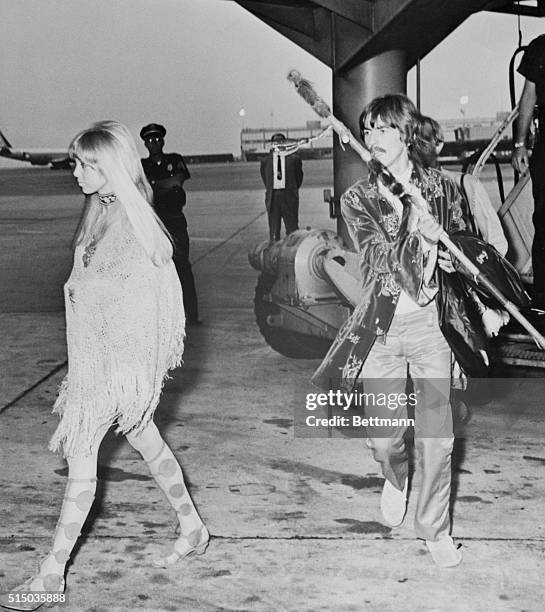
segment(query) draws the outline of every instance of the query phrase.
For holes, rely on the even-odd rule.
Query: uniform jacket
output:
[[[401,220],[392,205],[379,191],[376,177],[371,175],[368,181],[359,181],[345,192],[341,199],[342,213],[353,241],[360,256],[360,266],[362,279],[361,298],[354,311],[339,331],[329,351],[311,381],[320,388],[328,389],[341,386],[351,390],[377,337],[385,337],[394,315],[401,288],[422,307],[433,298],[436,285],[434,278],[427,286],[424,282],[425,257],[422,247],[423,239],[418,231],[410,231],[412,214],[408,206],[404,210]],[[429,169],[419,174],[414,170],[411,181],[419,188],[433,215],[449,233],[466,228],[462,219],[461,196],[455,182],[433,169]]]
[[[291,204],[297,208],[299,201],[298,190],[302,183],[303,177],[302,162],[300,157],[295,153],[286,156],[285,161],[285,183],[286,187],[282,190],[287,200],[287,204]],[[266,189],[265,198],[266,210],[270,211],[273,189],[273,156],[271,151],[262,161],[260,169],[262,179]]]
[[[188,168],[183,157],[177,153],[163,153],[157,163],[148,157],[141,160],[144,171],[154,193],[154,207],[161,219],[172,216],[178,216],[182,214],[182,209],[186,202],[186,196],[183,185],[191,176]]]

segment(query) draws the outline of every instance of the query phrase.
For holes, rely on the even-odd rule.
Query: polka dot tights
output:
[[[126,436],[133,447],[141,453],[158,485],[165,495],[177,515],[180,526],[180,536],[174,547],[174,553],[168,557],[158,560],[156,564],[161,566],[168,565],[193,552],[203,552],[209,539],[209,535],[193,503],[185,484],[181,467],[173,453],[161,436],[155,425],[152,423],[137,437]]]

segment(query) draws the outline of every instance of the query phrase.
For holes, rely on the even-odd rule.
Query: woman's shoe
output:
[[[210,536],[206,527],[204,525],[193,531],[187,536],[180,536],[174,545],[174,551],[169,556],[154,560],[153,563],[156,567],[161,567],[165,568],[175,563],[179,560],[195,554],[200,555],[204,554],[209,543]]]
[[[60,601],[50,602],[42,600],[43,594],[60,594],[65,592],[65,580],[61,575],[51,573],[44,575],[38,574],[30,578],[22,584],[16,587],[7,593],[0,596],[0,606],[11,610],[28,611],[36,610],[42,606],[49,607],[61,603]],[[22,597],[18,602],[16,595],[30,595],[34,593],[36,596],[34,599],[30,597],[25,602]]]

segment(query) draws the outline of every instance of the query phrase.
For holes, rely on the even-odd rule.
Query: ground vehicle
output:
[[[249,255],[250,262],[255,269],[261,272],[254,300],[256,320],[261,332],[270,346],[287,357],[306,358],[323,357],[340,327],[350,312],[350,295],[357,285],[359,272],[355,254],[346,245],[341,236],[326,230],[299,230],[281,241],[274,243],[265,242],[256,246]],[[502,183],[499,184],[502,202],[499,212],[510,246],[508,257],[528,283],[532,282],[530,245],[533,237],[531,217],[532,204],[529,177],[525,175],[504,199]],[[506,327],[499,341],[494,343],[493,353],[497,361],[510,365],[545,367],[545,354],[535,346],[530,336],[514,323]],[[468,170],[477,177],[493,152],[495,144],[516,118],[518,110],[514,109],[489,144]],[[525,314],[540,331],[544,328],[544,313],[532,311]],[[334,203],[330,201],[333,217],[335,213]]]

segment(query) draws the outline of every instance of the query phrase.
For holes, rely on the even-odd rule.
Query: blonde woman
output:
[[[79,133],[70,145],[70,153],[75,162],[74,176],[87,199],[86,208],[76,235],[73,270],[64,288],[67,326],[68,370],[53,410],[60,415],[60,422],[50,442],[50,450],[62,451],[68,462],[68,483],[51,551],[40,565],[39,572],[18,588],[24,592],[63,591],[65,568],[94,499],[96,484],[98,450],[105,433],[113,425],[141,455],[178,516],[181,534],[174,546],[174,553],[155,562],[163,567],[192,553],[202,554],[208,545],[209,535],[196,510],[185,486],[180,465],[153,422],[153,415],[159,401],[162,385],[168,370],[180,365],[183,353],[185,318],[180,284],[172,260],[172,246],[168,235],[151,207],[151,189],[145,177],[134,141],[126,127],[114,121],[105,121]],[[0,604],[11,609],[32,610],[42,604],[9,601],[6,595]]]

